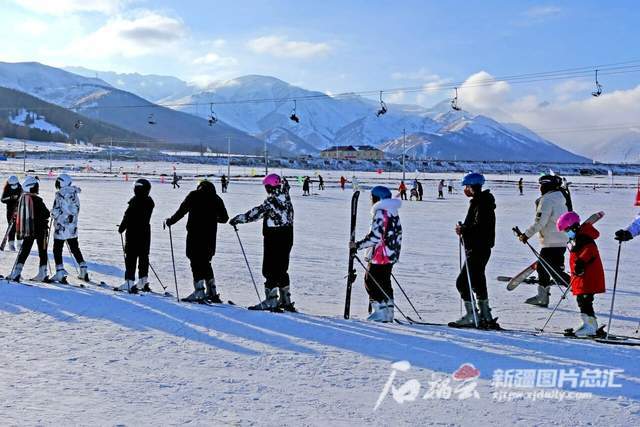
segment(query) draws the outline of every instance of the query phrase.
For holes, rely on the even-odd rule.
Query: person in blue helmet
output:
[[[468,211],[463,223],[456,225],[455,231],[464,244],[466,261],[457,278],[456,285],[465,306],[466,312],[461,318],[448,325],[456,327],[475,327],[475,319],[478,319],[478,326],[484,328],[498,328],[496,321],[492,316],[489,304],[485,272],[495,241],[495,213],[496,205],[494,197],[489,190],[483,190],[485,179],[483,175],[478,173],[469,173],[463,178],[464,194],[471,199]],[[475,309],[470,291],[470,287],[475,295],[479,312],[474,314]],[[468,277],[470,277],[471,285],[469,285]]]
[[[364,279],[366,289],[370,299],[372,312],[368,320],[380,322],[392,322],[394,317],[393,289],[391,283],[392,268],[399,259],[402,239],[402,229],[398,211],[401,205],[401,200],[393,199],[391,191],[385,186],[376,186],[371,191],[372,211],[372,221],[369,233],[361,240],[350,244],[351,248],[357,250],[368,248],[366,258],[368,262],[367,273]]]

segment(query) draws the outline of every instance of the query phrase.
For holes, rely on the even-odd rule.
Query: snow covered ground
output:
[[[258,313],[231,306],[210,307],[189,305],[162,297],[125,295],[90,287],[0,285],[0,413],[3,425],[426,425],[637,425],[640,421],[640,349],[576,341],[552,335],[534,336],[522,333],[486,332],[423,326],[383,325],[366,323],[366,297],[360,272],[352,297],[352,320],[343,320],[350,192],[336,188],[337,171],[324,175],[330,187],[310,197],[302,197],[300,187],[291,179],[296,218],[295,241],[290,268],[293,298],[303,314]],[[460,307],[454,281],[458,270],[458,243],[452,227],[464,216],[468,202],[460,191],[444,200],[435,200],[435,180],[459,175],[422,175],[426,193],[424,202],[405,202],[401,210],[404,237],[401,261],[393,271],[426,321],[445,322],[458,318]],[[497,244],[488,268],[490,298],[504,328],[532,330],[542,325],[551,311],[522,304],[536,289],[526,284],[510,293],[494,277],[513,274],[532,261],[532,253],[514,238],[510,227],[528,225],[534,214],[534,176],[528,176],[525,196],[518,196],[514,176],[490,176],[489,186],[497,198]],[[131,195],[135,173],[172,173],[172,163],[114,163],[114,170],[132,170],[128,183],[121,177],[105,177],[92,173],[74,174],[81,189],[80,242],[95,279],[118,285],[123,277],[122,253],[116,227]],[[596,227],[603,233],[598,242],[611,289],[617,248],[612,232],[630,222],[638,209],[633,207],[635,177],[615,178],[620,187],[608,189],[606,177],[570,178],[581,184],[574,189],[574,205],[582,216],[604,209],[606,216]],[[179,165],[178,173],[186,177],[177,190],[153,177],[152,196],[157,204],[152,223],[151,263],[170,292],[175,293],[168,234],[161,225],[196,183],[189,175],[227,173],[218,166]],[[232,227],[221,226],[214,266],[221,296],[244,306],[257,301]],[[640,274],[637,241],[622,246],[621,266],[612,332],[633,336],[640,319]],[[533,399],[531,395],[513,394],[504,402],[493,393],[559,389],[532,388],[526,380],[533,369],[564,376],[564,392],[593,393],[589,396]],[[265,194],[256,177],[232,181],[229,194],[222,195],[230,214],[242,213],[261,201]],[[179,291],[183,296],[191,291],[190,269],[184,254],[185,220],[174,226],[173,233]],[[255,276],[259,279],[261,259],[260,223],[238,228]],[[562,303],[547,330],[558,331],[575,325],[579,317],[573,297]],[[615,387],[570,387],[573,373],[579,382],[613,372]],[[390,376],[393,362],[410,361],[410,371],[396,371],[393,391],[373,410]],[[358,235],[366,233],[370,206],[365,192],[359,206]],[[457,382],[451,375],[466,363],[476,366],[480,377]],[[375,179],[396,187],[398,175],[358,174],[364,188]],[[601,323],[607,319],[611,294],[596,297],[595,309]],[[53,178],[41,172],[43,197],[49,206],[53,199]],[[1,252],[0,273],[8,274],[16,253]],[[38,171],[70,163],[62,161],[38,161],[27,166]],[[0,163],[2,176],[22,168],[21,160]],[[35,253],[26,264],[26,278],[36,273]],[[398,291],[395,299],[406,314],[412,311]],[[517,388],[506,387],[503,376],[517,378]],[[477,398],[459,399],[476,384]],[[66,257],[67,269],[74,272],[71,259]],[[162,290],[153,276],[152,287]],[[560,291],[552,289],[554,303]],[[249,172],[238,167],[232,174]]]

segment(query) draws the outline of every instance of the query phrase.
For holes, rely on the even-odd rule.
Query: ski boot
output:
[[[471,301],[464,301],[464,304],[466,312],[461,318],[453,322],[448,323],[448,326],[452,327],[461,328],[471,328],[475,327],[475,322],[474,318],[477,317],[479,319],[478,315],[474,316],[474,309],[473,305]]]
[[[187,302],[203,303],[206,301],[205,286],[205,280],[199,280],[194,282],[194,287],[195,289],[193,293],[186,297],[181,300]]]
[[[367,320],[377,322],[387,322],[390,320],[386,320],[389,318],[387,300],[381,302],[375,301],[371,301],[372,313],[368,316]]]
[[[549,301],[550,291],[549,287],[545,287],[538,285],[538,291],[537,295],[529,298],[525,302],[525,303],[545,308],[548,307]]]
[[[49,278],[47,272],[48,274],[48,269],[47,265],[41,265],[39,268],[38,274],[30,280],[36,281],[45,282],[50,279]]]
[[[152,291],[149,285],[148,277],[145,276],[138,279],[137,286],[136,284],[137,289],[143,292],[152,292]]]
[[[382,322],[388,323],[392,323],[394,320],[394,309],[395,305],[393,300],[389,300],[388,299],[387,304],[385,311],[385,318]]]
[[[594,337],[598,334],[598,329],[597,318],[586,315],[588,314],[581,313],[581,317],[582,323],[577,329],[572,332],[577,337],[581,338]]]
[[[10,274],[5,278],[8,280],[18,282],[20,281],[21,277],[22,270],[24,265],[20,263],[19,263],[14,266],[14,267]]]
[[[478,300],[479,312],[479,327],[483,329],[496,330],[500,330],[501,328],[497,322],[497,318],[493,318],[491,314],[491,310],[488,299],[486,300]]]
[[[52,278],[51,276],[51,281],[60,283],[67,284],[67,278],[68,272],[64,269],[64,265],[56,265],[56,273]]]
[[[79,269],[80,271],[77,278],[86,282],[90,281],[89,275],[88,272],[88,268],[86,262],[83,262],[79,264]]]
[[[255,310],[278,311],[278,288],[265,288],[265,292],[266,296],[265,300],[256,305],[248,307],[249,310]]]
[[[290,286],[280,287],[280,295],[278,303],[278,308],[279,308],[285,311],[292,312],[297,312],[294,306],[295,303],[291,302]]]
[[[15,253],[16,249],[15,242],[12,240],[8,242],[8,247],[10,251],[14,251]]]
[[[212,278],[206,281],[206,298],[209,302],[217,304],[221,304],[223,303],[219,295],[216,291],[215,278]]]
[[[131,294],[137,294],[139,290],[138,289],[134,280],[125,280],[125,282],[121,285],[120,286],[115,288],[114,290],[119,291],[127,292]]]

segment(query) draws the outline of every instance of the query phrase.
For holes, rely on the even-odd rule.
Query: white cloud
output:
[[[277,57],[306,59],[319,56],[323,56],[327,54],[331,51],[331,46],[325,42],[316,43],[304,41],[290,41],[283,37],[277,36],[265,36],[250,40],[247,44],[248,48],[254,52],[264,54],[268,54]]]
[[[166,53],[166,49],[174,45],[185,37],[187,30],[183,23],[180,19],[164,15],[151,11],[140,11],[133,17],[116,16],[112,18],[102,27],[85,37],[72,43],[69,49],[75,51],[79,51],[88,56],[101,58],[119,55],[127,57],[133,57],[158,53]]]
[[[224,57],[217,54],[213,52],[209,52],[203,56],[197,58],[193,60],[193,64],[198,65],[213,65],[223,67],[231,66],[236,65],[238,61],[232,57]]]
[[[14,0],[12,1],[25,9],[42,14],[55,15],[63,15],[81,12],[96,12],[110,15],[118,12],[127,4],[132,0]]]
[[[558,15],[562,12],[562,9],[556,6],[547,5],[545,6],[537,6],[527,9],[524,13],[524,15],[530,18],[538,20]]]
[[[463,108],[480,109],[488,109],[505,102],[511,89],[507,82],[495,80],[493,76],[485,71],[481,71],[472,75],[462,84],[458,90],[459,102]]]
[[[14,23],[14,31],[21,34],[29,36],[40,36],[46,32],[49,28],[49,24],[44,21],[36,19],[25,19]]]
[[[589,93],[590,89],[594,86],[594,83],[582,80],[570,80],[557,84],[553,89],[559,101],[566,101],[578,95],[582,94]]]

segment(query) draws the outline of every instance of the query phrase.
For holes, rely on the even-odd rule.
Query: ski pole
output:
[[[553,278],[560,287],[558,281],[563,283],[565,287],[569,285],[564,278],[543,258],[541,256],[539,252],[527,241],[526,244],[529,247],[543,267],[549,275],[549,276]],[[523,234],[517,226],[512,229],[515,235],[519,237]]]
[[[167,292],[167,287],[164,286],[161,280],[153,267],[151,263],[149,263],[149,267],[150,267],[154,275],[165,292],[166,294]]]
[[[122,250],[123,254],[123,259],[125,263],[125,268],[126,266],[126,253],[124,239],[122,233],[119,233],[120,237]]]
[[[423,321],[423,320],[419,313],[412,302],[398,281],[393,273],[391,273],[391,276],[395,282],[398,287],[401,291],[408,302],[420,320]]]
[[[76,259],[71,250],[68,240],[65,240],[66,245],[69,252],[74,263],[73,265],[74,265],[77,275],[78,274],[80,273],[78,264]]]
[[[171,252],[172,264],[173,268],[174,280],[176,291],[176,297],[178,302],[180,302],[179,294],[178,292],[177,275],[176,271],[174,253],[172,237],[171,226],[168,226],[169,232],[170,248]],[[163,229],[166,225],[167,224],[163,222]]]
[[[618,276],[619,270],[619,266],[621,251],[622,241],[619,241],[619,244],[617,254],[615,273],[614,278],[614,282],[612,298],[610,310],[609,320],[607,328],[606,338],[608,339],[611,325],[615,299]]]
[[[239,235],[237,227],[233,225],[234,230],[236,235],[248,270],[255,290],[258,297],[259,302],[261,302],[261,298],[258,289],[253,275],[243,246]]]
[[[357,255],[354,257],[372,280],[387,300],[387,301],[391,301],[393,305],[404,318],[410,323],[414,323],[409,317],[405,315],[402,311],[389,296],[383,289],[376,279],[371,275],[370,271],[364,264]]]
[[[43,244],[44,242],[44,248],[45,252],[48,252],[48,245],[50,238],[51,230],[53,222],[53,217],[51,217],[49,222],[49,226]],[[47,253],[47,266],[49,273],[50,275],[52,271],[50,264],[50,260]]]
[[[462,247],[461,240],[459,240],[459,270],[461,273],[462,269]],[[463,306],[463,302],[461,298],[460,301],[460,306],[459,312],[460,310],[460,316],[462,316]]]
[[[564,299],[565,299],[567,294],[571,288],[571,283],[567,288],[563,293],[563,294],[546,321],[542,328],[538,330],[541,333],[543,333],[546,327],[559,307],[559,306]]]
[[[468,281],[468,285],[469,289],[472,306],[474,322],[475,327],[478,328],[479,324],[477,312],[477,306],[474,293],[472,287],[470,272],[470,266],[469,268],[468,258],[465,245],[461,234],[459,239],[462,250],[464,252],[465,262],[465,268]],[[462,226],[462,222],[458,222],[459,225]]]

